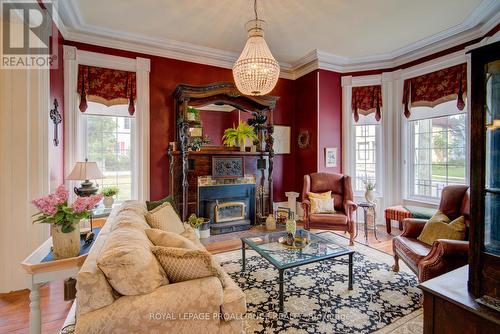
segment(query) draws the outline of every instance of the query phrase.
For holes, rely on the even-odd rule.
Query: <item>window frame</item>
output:
[[[131,200],[139,198],[139,187],[138,182],[140,182],[138,175],[139,172],[137,163],[140,158],[140,149],[139,145],[137,126],[137,119],[133,116],[128,115],[128,112],[116,112],[112,113],[100,112],[92,112],[89,107],[85,113],[78,112],[79,124],[78,130],[81,134],[80,137],[78,133],[75,135],[81,138],[88,138],[87,127],[87,116],[91,115],[96,116],[101,116],[122,117],[133,118],[135,122],[130,122],[131,148],[131,161],[132,159],[131,168]],[[86,142],[80,139],[79,143],[80,146],[79,150],[83,155],[85,159],[87,156]],[[129,105],[125,105],[125,109],[127,109]]]
[[[414,194],[414,178],[413,180],[415,169],[414,163],[415,153],[414,132],[412,122],[423,120],[431,120],[437,118],[454,116],[455,115],[465,115],[465,141],[464,145],[465,155],[465,185],[470,185],[469,168],[470,162],[469,160],[470,142],[469,138],[470,134],[470,117],[468,111],[468,102],[466,99],[466,107],[461,111],[443,108],[443,102],[433,108],[417,109],[414,108],[411,112],[411,116],[406,121],[403,130],[403,134],[407,139],[404,147],[406,164],[405,169],[406,174],[405,191],[404,199],[408,201],[433,204],[437,205],[440,201],[440,196],[436,197],[417,195]],[[450,105],[456,101],[448,101]],[[435,108],[442,108],[442,110],[435,110]]]
[[[382,177],[383,163],[382,130],[383,124],[380,122],[375,121],[371,122],[363,122],[362,118],[365,116],[360,116],[360,120],[357,123],[352,120],[351,127],[352,125],[351,154],[353,158],[351,162],[351,168],[353,175],[353,194],[356,196],[364,196],[365,190],[358,190],[356,187],[357,170],[356,168],[357,156],[358,152],[356,148],[356,126],[372,125],[376,125],[375,132],[375,180],[376,184],[375,193],[376,197],[383,197],[383,188]]]

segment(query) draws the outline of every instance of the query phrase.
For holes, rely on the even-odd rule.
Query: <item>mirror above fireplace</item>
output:
[[[235,180],[226,179],[222,182],[229,184],[234,184],[248,178],[255,180],[255,186],[261,190],[254,192],[262,195],[256,200],[257,218],[261,219],[272,211],[272,178],[274,153],[273,148],[273,111],[279,98],[274,96],[246,96],[241,94],[232,83],[215,83],[203,86],[198,86],[182,84],[178,85],[173,93],[175,104],[177,131],[175,141],[169,148],[170,166],[170,194],[174,195],[174,200],[184,220],[189,214],[198,212],[198,179],[203,178],[212,178],[212,157],[242,157],[244,175],[235,176]],[[241,122],[254,125],[258,140],[251,151],[239,151],[235,148],[229,148],[223,145],[222,140],[224,130],[236,126]],[[210,139],[211,144],[199,144],[205,141],[205,136]]]

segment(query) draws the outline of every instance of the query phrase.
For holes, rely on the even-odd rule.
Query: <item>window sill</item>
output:
[[[403,204],[408,205],[424,206],[427,207],[437,208],[439,204],[439,199],[433,200],[433,199],[413,198],[404,198],[403,200]]]

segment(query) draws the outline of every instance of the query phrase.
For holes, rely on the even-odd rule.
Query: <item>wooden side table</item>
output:
[[[373,212],[373,230],[375,238],[377,241],[381,241],[377,238],[376,229],[376,205],[372,203],[366,202],[360,202],[362,203],[357,203],[358,207],[363,209],[364,215],[364,230],[365,240],[367,244],[368,242],[368,232],[369,228],[368,223],[368,211],[371,209]],[[356,233],[354,237],[355,239],[357,236],[359,231],[358,226],[358,214],[356,210]]]
[[[52,245],[52,237],[47,240],[36,250],[24,260],[21,264],[27,274],[26,280],[30,289],[30,315],[29,319],[30,325],[30,334],[39,334],[41,331],[41,321],[40,300],[39,289],[42,284],[60,279],[65,279],[73,277],[78,273],[99,233],[101,229],[94,229],[95,239],[80,255],[76,257],[58,260],[45,260],[51,251]]]

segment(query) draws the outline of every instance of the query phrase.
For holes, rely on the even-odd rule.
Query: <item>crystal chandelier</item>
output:
[[[236,86],[240,92],[246,95],[252,95],[256,96],[268,94],[275,86],[279,76],[280,68],[278,63],[274,58],[269,49],[264,38],[264,30],[265,22],[258,19],[256,2],[258,0],[254,0],[254,6],[255,20],[247,22],[248,39],[244,48],[240,56],[233,67],[233,75]]]

